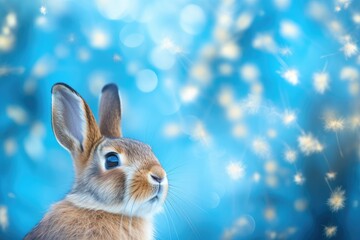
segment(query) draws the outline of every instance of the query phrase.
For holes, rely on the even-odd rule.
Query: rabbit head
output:
[[[166,173],[152,151],[150,146],[138,141],[122,137],[120,125],[121,119],[121,105],[117,86],[113,84],[106,85],[102,90],[99,112],[99,124],[98,126],[88,105],[78,93],[66,84],[58,83],[52,87],[52,124],[54,133],[59,143],[71,153],[74,163],[76,175],[76,179],[73,187],[66,199],[79,207],[96,210],[101,210],[113,213],[142,217],[151,216],[160,210],[167,194],[168,186]]]

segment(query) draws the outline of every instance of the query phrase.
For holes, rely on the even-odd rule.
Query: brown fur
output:
[[[50,211],[38,225],[25,238],[25,240],[46,240],[50,239],[55,240],[62,239],[73,240],[100,240],[121,239],[138,240],[142,239],[144,240],[147,235],[145,226],[149,223],[145,219],[134,217],[132,218],[125,216],[110,213],[103,211],[96,211],[79,208],[67,201],[62,201],[52,207]]]

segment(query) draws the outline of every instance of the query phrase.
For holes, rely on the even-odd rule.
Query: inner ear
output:
[[[100,122],[100,131],[103,136],[110,138],[118,138],[122,136],[121,131],[121,104],[118,89],[115,84],[108,84],[103,87],[100,102],[99,112]]]

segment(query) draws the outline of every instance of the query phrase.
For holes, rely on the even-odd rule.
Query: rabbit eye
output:
[[[105,155],[106,162],[105,163],[105,168],[107,169],[111,169],[116,167],[119,166],[119,158],[117,154],[113,152],[110,152]]]

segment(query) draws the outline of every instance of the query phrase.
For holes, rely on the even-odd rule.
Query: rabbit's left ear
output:
[[[100,125],[100,131],[103,136],[110,138],[117,138],[122,137],[120,123],[121,125],[121,104],[118,89],[115,84],[108,84],[102,88],[102,93],[101,97],[99,110],[100,122],[99,127]]]

